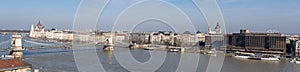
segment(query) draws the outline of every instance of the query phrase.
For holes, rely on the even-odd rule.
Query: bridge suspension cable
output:
[[[32,41],[24,39],[23,40],[23,48],[25,48],[25,50],[39,49],[52,48],[64,48],[69,47],[69,46],[63,43],[48,43],[42,42]]]
[[[9,50],[9,48],[11,44],[10,45],[11,40],[5,40],[7,41],[0,42],[0,51],[6,51],[8,48]]]
[[[11,42],[11,40],[7,40],[7,41],[0,42],[0,45],[6,44]]]
[[[27,42],[29,43],[38,45],[49,46],[53,45],[54,44],[49,44],[36,42],[32,41],[24,40],[22,41]]]

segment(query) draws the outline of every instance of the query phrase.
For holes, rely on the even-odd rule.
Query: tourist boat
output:
[[[168,46],[170,47],[167,47],[169,52],[184,52],[186,50],[184,48],[180,47]]]
[[[171,52],[179,52],[180,50],[179,51],[180,47],[168,47],[168,51]]]
[[[234,57],[239,58],[245,58],[245,59],[249,58],[253,56],[255,56],[255,54],[253,53],[239,52],[235,52],[234,55]]]
[[[256,60],[261,60],[261,56],[253,55],[255,56],[251,56],[247,59]]]
[[[177,49],[169,49],[169,52],[179,52],[179,50]]]
[[[210,49],[212,50],[207,51],[208,54],[216,54],[216,49],[214,48]]]
[[[279,60],[280,56],[271,54],[263,54],[261,58],[259,59],[264,60],[277,61],[281,60],[280,59]]]
[[[294,59],[289,62],[293,63],[300,64],[300,58],[294,58]]]
[[[152,50],[158,48],[160,46],[153,46],[149,45],[145,48],[143,49],[146,50]]]

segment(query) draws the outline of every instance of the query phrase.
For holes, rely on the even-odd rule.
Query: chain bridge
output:
[[[71,46],[71,44],[56,42],[50,42],[42,41],[34,39],[31,39],[23,35],[21,36],[24,38],[21,38],[21,42],[23,50],[32,50],[36,49],[51,48],[70,48]],[[11,48],[14,41],[12,41],[12,37],[2,37],[0,41],[0,52],[9,51],[13,49]]]

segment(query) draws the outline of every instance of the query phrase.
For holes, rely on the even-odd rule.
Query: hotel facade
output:
[[[228,34],[227,37],[227,49],[231,50],[234,49],[242,49],[246,51],[272,51],[281,53],[285,53],[286,51],[286,37],[279,33],[250,33],[249,30],[242,29],[241,31],[240,29],[240,33],[236,33]]]

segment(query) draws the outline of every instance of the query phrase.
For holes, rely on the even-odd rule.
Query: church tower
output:
[[[211,34],[212,32],[211,27],[208,27],[208,33]]]

